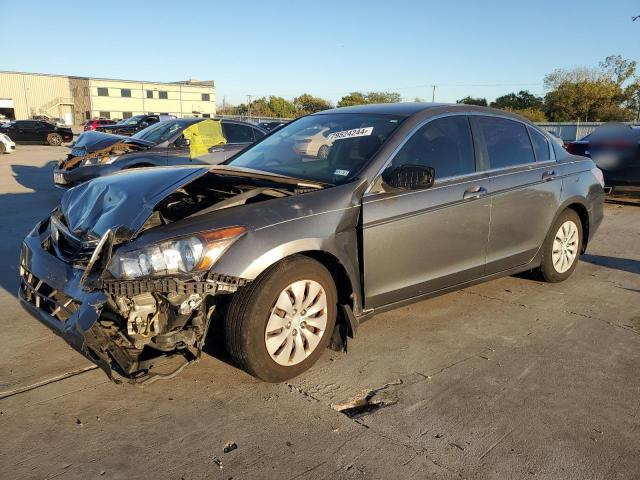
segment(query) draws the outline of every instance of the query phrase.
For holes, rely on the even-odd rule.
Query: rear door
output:
[[[364,196],[362,205],[363,219],[363,248],[365,303],[366,308],[375,308],[435,291],[482,276],[484,272],[490,217],[490,200],[487,195],[489,182],[477,170],[468,116],[455,115],[432,120],[416,130],[393,157],[388,168],[404,165],[423,165],[435,168],[435,184],[430,188],[422,190],[398,190],[385,186],[379,178],[370,192]]]
[[[541,246],[559,207],[562,181],[558,174],[551,147],[545,136],[536,129],[516,120],[493,116],[472,116],[472,126],[483,150],[483,166],[490,180],[491,200],[491,222],[487,255],[486,275],[495,273],[529,263]]]
[[[254,127],[240,123],[228,122],[223,121],[222,126],[223,134],[227,140],[226,144],[216,146],[209,150],[209,154],[201,158],[207,163],[214,164],[218,164],[229,158],[253,143],[255,139]]]

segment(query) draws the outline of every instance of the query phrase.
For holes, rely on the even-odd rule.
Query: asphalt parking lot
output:
[[[6,267],[0,271],[0,441],[1,477],[9,479],[252,478],[530,478],[603,479],[640,478],[640,200],[624,196],[606,204],[606,220],[572,278],[561,284],[550,285],[522,277],[507,277],[380,315],[361,327],[347,354],[327,351],[312,370],[285,384],[264,384],[232,366],[213,338],[207,356],[174,378],[145,386],[115,385],[104,374],[22,310],[16,297],[19,244],[27,231],[55,206],[62,193],[51,182],[52,161],[65,155],[66,147],[19,146],[16,153],[0,157],[0,253]]]

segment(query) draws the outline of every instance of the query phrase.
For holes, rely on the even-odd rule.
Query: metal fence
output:
[[[256,116],[232,115],[215,115],[215,118],[220,119],[226,119],[243,121],[251,123],[256,124],[263,122],[288,122],[292,120],[291,118],[270,117]]]
[[[536,123],[539,127],[556,135],[561,138],[565,142],[570,142],[580,139],[594,131],[599,126],[604,124],[604,122],[542,122]],[[629,122],[628,125],[636,126],[640,126],[640,123],[634,122]]]

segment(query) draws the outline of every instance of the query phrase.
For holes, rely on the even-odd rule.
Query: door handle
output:
[[[210,153],[217,153],[222,152],[225,150],[222,148],[215,148],[211,150],[210,149]]]
[[[470,189],[465,191],[463,195],[463,199],[467,200],[468,199],[476,199],[481,197],[487,194],[487,190],[485,188],[481,187],[474,187],[476,188]]]
[[[542,181],[550,181],[554,179],[556,174],[555,170],[547,170],[549,171],[545,171],[542,175]]]

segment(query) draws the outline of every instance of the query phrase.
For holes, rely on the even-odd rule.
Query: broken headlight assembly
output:
[[[119,154],[114,156],[105,156],[93,157],[83,160],[82,166],[87,166],[103,164],[111,164],[119,158]]]
[[[171,240],[150,245],[144,248],[128,251],[116,251],[108,269],[115,278],[122,279],[135,279],[143,277],[162,276],[200,271],[206,270],[213,266],[226,250],[246,232],[246,228],[238,226]]]

